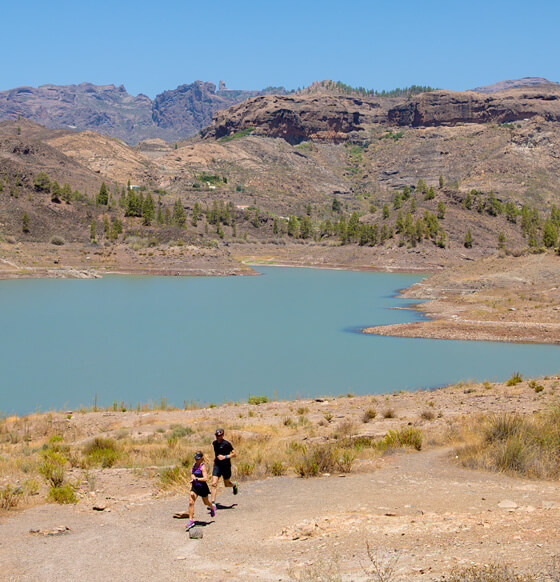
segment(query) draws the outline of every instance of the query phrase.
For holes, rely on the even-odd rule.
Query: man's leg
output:
[[[215,502],[217,492],[217,488],[219,479],[219,477],[215,475],[212,476],[211,491],[211,500],[213,505]]]
[[[230,478],[226,479],[224,477],[224,485],[227,487],[233,488],[233,494],[236,495],[237,495],[238,491],[238,484],[236,480],[236,482],[232,482]]]

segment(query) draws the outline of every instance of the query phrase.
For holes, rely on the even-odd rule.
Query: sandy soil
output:
[[[383,435],[390,429],[411,423],[424,431],[426,446],[421,452],[395,452],[363,463],[358,457],[351,474],[335,474],[309,479],[290,476],[242,482],[237,498],[228,489],[217,496],[221,506],[213,520],[199,501],[195,516],[204,539],[189,539],[182,520],[172,518],[174,513],[186,509],[186,492],[161,494],[156,485],[153,471],[122,468],[96,469],[93,491],[83,493],[75,506],[60,506],[38,502],[29,508],[0,513],[0,576],[2,580],[49,581],[64,578],[80,580],[211,580],[288,581],[311,564],[324,569],[334,557],[340,562],[344,580],[368,580],[361,566],[368,566],[366,542],[379,551],[383,564],[396,559],[396,580],[441,580],[453,567],[496,562],[512,565],[520,571],[545,572],[553,556],[560,554],[560,488],[557,482],[532,480],[460,468],[447,441],[455,420],[483,412],[519,411],[530,414],[557,400],[558,378],[541,380],[545,389],[537,394],[526,381],[516,386],[465,384],[434,391],[335,399],[328,401],[276,402],[254,406],[246,404],[191,411],[109,412],[74,414],[69,421],[64,413],[51,415],[50,422],[68,425],[68,431],[76,430],[78,443],[97,433],[109,437],[126,426],[158,436],[157,430],[178,422],[193,426],[198,422],[229,425],[243,417],[243,431],[257,430],[265,424],[281,426],[284,416],[303,406],[308,409],[309,431],[317,439],[342,422],[355,422],[355,435]],[[364,409],[373,406],[380,412],[374,420],[364,423],[361,419]],[[237,465],[243,461],[243,440],[239,441]],[[383,409],[392,408],[396,418],[384,418]],[[422,411],[431,410],[433,418],[421,418]],[[332,416],[330,423],[323,422],[326,412]]]

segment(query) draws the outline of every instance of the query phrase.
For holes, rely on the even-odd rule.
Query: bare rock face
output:
[[[54,85],[44,85],[37,88],[29,87],[22,87],[0,92],[0,119],[14,119],[21,115],[51,129],[93,130],[126,140],[130,138],[135,139],[151,135],[153,123],[151,119],[151,100],[146,96],[141,94],[135,97],[128,94],[123,86],[107,85],[100,86],[89,83],[84,83],[77,85],[58,86]]]
[[[130,96],[124,86],[106,85],[102,86],[86,83],[65,86],[45,85],[38,87],[22,87],[0,92],[0,120],[16,119],[21,116],[36,122],[50,129],[89,130],[119,138],[133,145],[147,138],[158,138],[171,141],[192,136],[211,122],[212,114],[219,109],[224,109],[256,95],[268,94],[272,88],[259,91],[228,90],[222,81],[218,92],[213,83],[197,81],[162,93],[153,101],[145,95]],[[277,92],[284,93],[284,88],[273,88]]]
[[[194,83],[182,85],[173,90],[163,92],[156,97],[153,104],[152,118],[156,126],[165,129],[173,129],[178,136],[187,136],[196,134],[200,129],[210,123],[214,112],[221,109],[225,109],[246,99],[260,94],[260,91],[235,91],[226,89],[225,84],[220,81],[220,90],[216,93],[216,86],[211,82],[195,81]]]
[[[256,134],[282,138],[292,144],[307,140],[335,142],[345,141],[353,133],[365,130],[376,124],[383,123],[387,118],[388,103],[380,99],[339,96],[323,94],[319,96],[299,95],[277,95],[263,96],[247,100],[240,104],[227,110],[217,112],[210,127],[202,131],[203,137],[220,138],[233,135],[240,131],[249,131],[254,130]]]
[[[388,113],[388,122],[395,125],[419,127],[426,126],[452,125],[462,123],[509,123],[539,116],[546,121],[560,121],[560,86],[553,84],[524,88],[516,88],[493,95],[482,95],[470,91],[464,92],[438,91],[420,94],[409,101],[392,108]]]

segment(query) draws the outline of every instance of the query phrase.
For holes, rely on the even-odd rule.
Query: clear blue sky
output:
[[[348,0],[344,1],[278,0],[274,2],[246,0],[213,2],[182,0],[153,1],[107,0],[29,0],[2,4],[3,42],[0,90],[24,85],[69,84],[87,81],[99,84],[123,84],[131,94],[144,93],[152,97],[161,91],[200,79],[217,83],[222,78],[229,88],[258,89],[270,85],[283,85],[290,90],[327,78],[369,88],[386,89],[413,84],[425,84],[458,91],[502,80],[527,76],[542,76],[560,82],[558,39],[560,4],[559,0],[483,0],[464,2],[457,0]]]

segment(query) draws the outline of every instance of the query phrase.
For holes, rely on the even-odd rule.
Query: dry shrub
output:
[[[362,421],[365,423],[369,422],[369,421],[374,419],[377,415],[377,411],[372,408],[370,408],[363,412]]]
[[[322,473],[330,473],[338,471],[345,472],[350,472],[355,457],[353,452],[349,450],[342,450],[337,446],[330,444],[324,445],[316,445],[308,447],[304,447],[299,453],[299,457],[295,463],[295,467],[296,473],[302,477],[311,477],[316,476]]]
[[[160,479],[160,487],[164,490],[171,490],[184,491],[190,485],[190,472],[188,468],[176,466],[174,467],[162,469],[159,475]]]
[[[558,478],[560,474],[560,417],[558,405],[545,412],[531,417],[525,417],[515,413],[498,415],[485,419],[485,423],[477,434],[478,438],[467,445],[457,449],[456,454],[465,466],[505,472],[535,478]]]
[[[16,507],[19,503],[22,498],[22,489],[18,487],[16,489],[9,484],[8,484],[0,489],[0,509],[8,510]]]
[[[507,566],[492,564],[490,565],[474,566],[453,570],[447,582],[532,582],[536,579],[529,575],[517,573],[512,569]]]
[[[435,413],[431,410],[425,409],[427,410],[422,411],[422,412],[420,416],[423,420],[431,421],[432,420],[435,418]]]
[[[383,410],[383,418],[387,419],[391,419],[396,417],[396,414],[394,409],[390,408]]]

